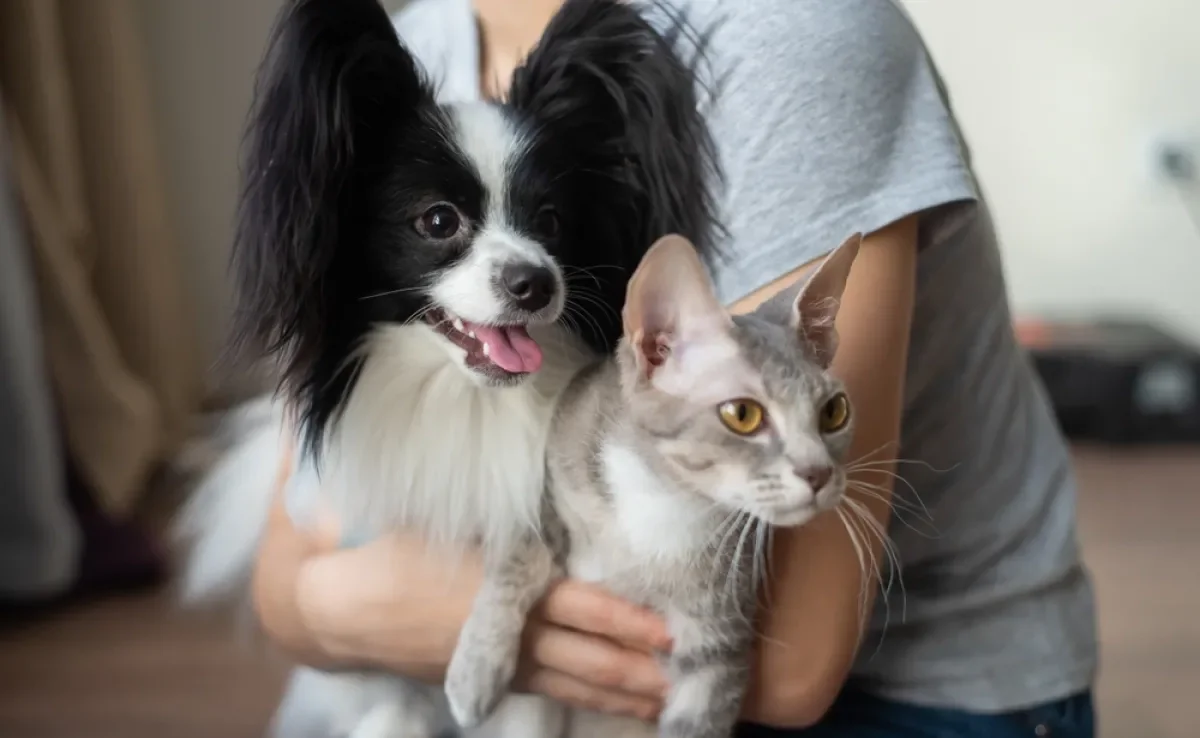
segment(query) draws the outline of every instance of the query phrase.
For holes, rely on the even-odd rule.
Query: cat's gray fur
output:
[[[445,688],[455,717],[464,725],[481,723],[507,690],[516,668],[526,615],[557,576],[564,574],[599,583],[616,594],[665,615],[675,646],[662,659],[671,687],[657,728],[634,720],[546,707],[553,715],[533,738],[563,736],[728,738],[738,718],[748,679],[759,590],[769,525],[800,525],[839,502],[845,489],[844,459],[852,436],[852,418],[834,432],[822,433],[818,420],[828,401],[843,392],[840,382],[826,371],[837,345],[832,321],[860,240],[857,236],[832,253],[798,292],[782,319],[768,315],[774,306],[753,315],[730,317],[717,301],[695,251],[680,237],[667,237],[654,246],[631,281],[624,315],[626,334],[616,356],[581,372],[560,399],[550,437],[542,535],[530,534],[512,555],[489,571],[450,666]],[[756,400],[767,410],[764,430],[749,436],[733,432],[719,419],[718,405],[745,398]]]

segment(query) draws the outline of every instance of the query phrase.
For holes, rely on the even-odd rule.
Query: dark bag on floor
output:
[[[1111,321],[1085,322],[1027,322],[1018,326],[1018,333],[1031,354],[1065,433],[1070,440],[1125,444],[1176,443],[1200,442],[1200,352],[1180,339],[1159,328],[1141,321]]]

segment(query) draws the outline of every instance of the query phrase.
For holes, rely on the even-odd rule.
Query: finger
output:
[[[671,640],[664,620],[658,615],[615,596],[596,586],[572,580],[564,580],[553,587],[541,606],[541,615],[545,620],[578,630],[601,635],[650,652],[670,650]]]
[[[640,719],[649,722],[657,719],[662,707],[661,701],[600,688],[565,673],[549,669],[538,669],[528,677],[524,686],[530,691],[538,693],[577,708]]]
[[[594,686],[640,696],[654,700],[661,698],[669,687],[662,669],[654,658],[641,652],[627,648],[601,637],[553,626],[544,625],[531,631],[526,653],[534,664],[564,673]]]

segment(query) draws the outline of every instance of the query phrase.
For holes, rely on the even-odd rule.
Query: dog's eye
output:
[[[454,207],[448,204],[441,203],[428,208],[415,223],[416,230],[425,237],[437,240],[443,240],[451,238],[459,232],[462,224],[460,215]]]
[[[536,214],[534,222],[534,227],[538,235],[547,239],[554,239],[558,237],[560,229],[560,225],[559,218],[555,209],[551,206],[545,206]]]

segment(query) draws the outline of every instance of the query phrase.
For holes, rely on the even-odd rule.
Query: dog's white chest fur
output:
[[[414,528],[433,540],[458,543],[477,541],[496,545],[536,523],[543,486],[546,437],[556,398],[580,362],[573,351],[548,350],[542,372],[518,386],[501,388],[480,386],[455,365],[444,342],[427,329],[415,326],[380,329],[371,340],[361,375],[328,444],[321,475],[321,495],[356,535],[372,535],[399,527]]]

